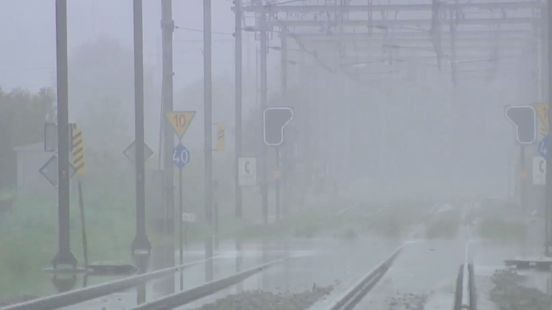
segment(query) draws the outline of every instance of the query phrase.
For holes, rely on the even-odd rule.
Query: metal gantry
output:
[[[439,67],[446,63],[450,66],[453,79],[457,73],[457,69],[464,62],[476,59],[496,57],[496,46],[506,45],[519,51],[519,42],[525,43],[535,39],[535,32],[542,30],[543,22],[542,14],[545,2],[541,0],[511,1],[499,1],[431,0],[411,2],[395,0],[388,1],[366,0],[315,0],[293,1],[269,0],[260,5],[256,1],[244,6],[244,11],[250,15],[249,22],[245,29],[260,32],[264,31],[280,33],[284,32],[306,50],[316,53],[318,60],[329,66],[333,61],[327,50],[338,49],[339,67],[333,66],[333,70],[357,75],[362,73],[361,67],[369,69],[374,66],[361,66],[383,57],[387,57],[391,54],[412,58],[432,56]],[[261,25],[262,18],[266,18],[266,22]],[[408,51],[406,55],[399,51]]]

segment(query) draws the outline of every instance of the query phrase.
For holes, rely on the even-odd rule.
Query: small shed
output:
[[[43,143],[35,143],[37,144],[32,144],[14,147],[14,150],[16,154],[17,170],[17,191],[20,193],[48,193],[53,191],[54,189],[50,183],[41,175],[40,170],[42,166],[46,163],[53,154],[44,152],[44,148]]]

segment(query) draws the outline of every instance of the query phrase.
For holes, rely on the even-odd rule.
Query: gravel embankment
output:
[[[250,310],[256,310],[260,309],[267,310],[295,310],[306,309],[322,297],[328,294],[332,291],[333,287],[313,287],[312,290],[299,293],[276,293],[261,291],[249,291],[238,294],[228,296],[220,299],[215,302],[196,309],[197,310],[227,310],[231,309]]]

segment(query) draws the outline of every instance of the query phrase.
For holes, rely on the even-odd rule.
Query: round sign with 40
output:
[[[190,161],[191,160],[191,156],[190,152],[185,146],[180,143],[174,148],[173,153],[173,161],[176,166],[180,169],[184,168]]]

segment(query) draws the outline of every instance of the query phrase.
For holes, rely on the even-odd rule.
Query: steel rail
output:
[[[226,288],[241,282],[249,277],[266,269],[274,265],[284,262],[287,259],[279,259],[244,271],[218,280],[212,281],[185,291],[180,292],[169,295],[145,304],[140,305],[131,309],[136,310],[161,310],[170,309],[181,306],[216,293]]]
[[[129,277],[118,280],[68,292],[36,299],[8,306],[1,308],[1,310],[25,310],[36,309],[47,310],[60,308],[77,304],[93,299],[115,293],[147,282],[151,280],[164,277],[182,269],[187,268],[207,261],[201,260],[185,264]]]
[[[394,251],[393,253],[377,266],[369,272],[363,276],[349,288],[344,292],[335,298],[320,301],[308,309],[312,310],[346,310],[353,309],[371,290],[387,272],[404,247],[403,245]]]
[[[455,294],[454,310],[477,310],[477,293],[475,283],[474,271],[474,267],[472,262],[467,262],[461,266],[457,276]]]

